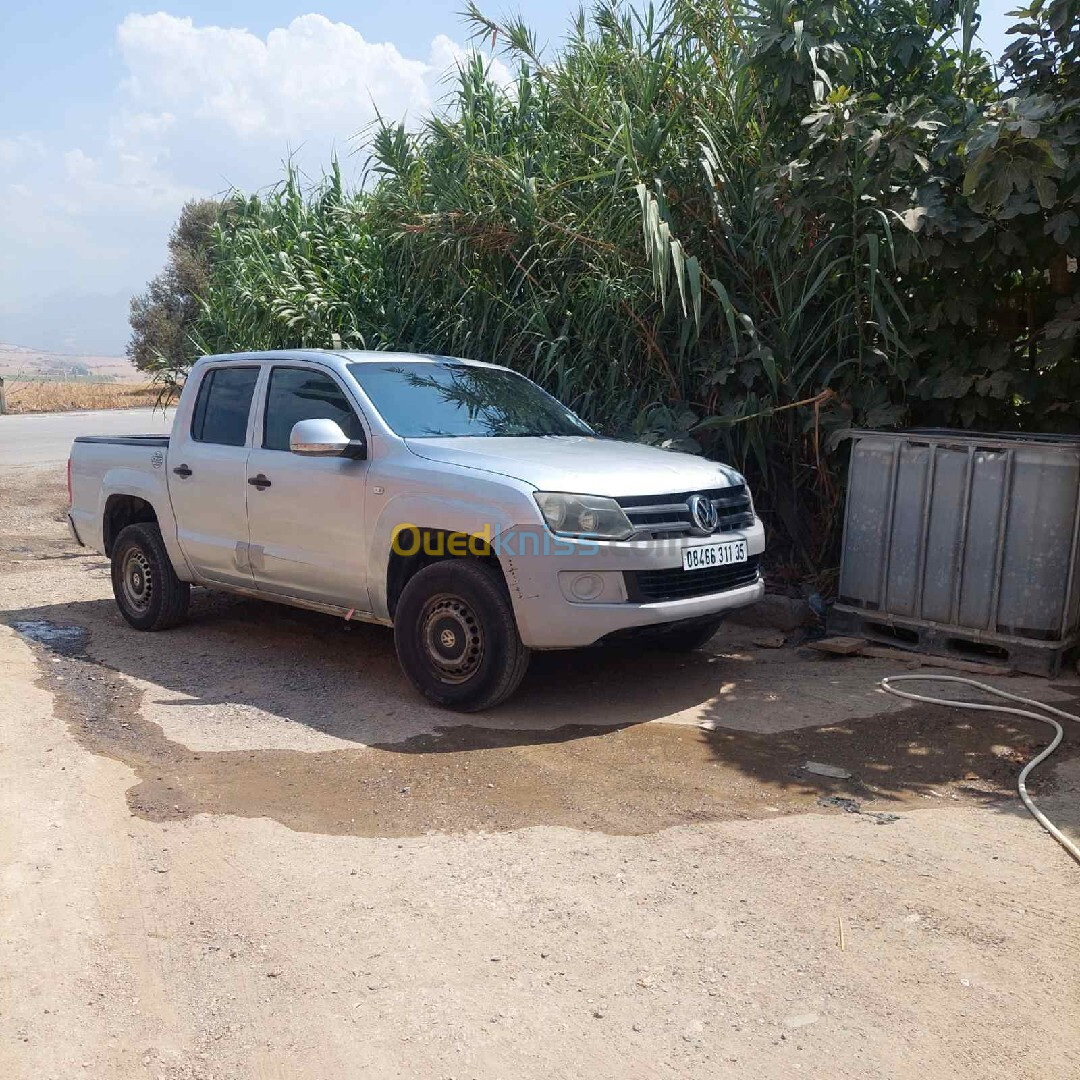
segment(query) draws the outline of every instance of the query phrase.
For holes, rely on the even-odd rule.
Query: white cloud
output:
[[[470,54],[444,34],[434,38],[425,57],[406,57],[394,44],[369,42],[353,27],[315,14],[303,15],[261,37],[243,29],[198,25],[191,19],[163,13],[127,15],[117,27],[116,40],[123,73],[112,109],[74,145],[53,145],[37,132],[0,135],[0,178],[9,197],[0,201],[0,292],[9,308],[30,305],[44,294],[136,290],[162,265],[165,239],[182,203],[189,198],[222,193],[229,188],[258,189],[280,180],[282,161],[291,154],[308,173],[317,175],[336,151],[356,177],[361,161],[349,158],[351,139],[377,116],[417,119],[437,106],[449,91],[444,78]],[[491,61],[491,76],[504,84],[512,80],[502,63]]]
[[[129,14],[118,27],[118,46],[130,74],[125,86],[131,101],[151,115],[158,110],[220,125],[241,139],[303,140],[314,132],[347,138],[380,112],[395,117],[430,108],[437,102],[440,81],[467,53],[443,34],[434,38],[427,59],[406,58],[392,43],[369,43],[355,28],[314,13],[297,17],[286,27],[272,30],[264,40],[246,30],[194,25],[193,20],[160,13],[149,15]],[[509,74],[497,60],[492,65],[493,76],[507,82]]]

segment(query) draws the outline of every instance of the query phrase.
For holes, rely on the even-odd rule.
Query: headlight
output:
[[[633,535],[634,529],[624,512],[613,498],[561,493],[535,492],[535,499],[546,523],[551,530],[558,535],[587,537],[595,539],[624,540]]]

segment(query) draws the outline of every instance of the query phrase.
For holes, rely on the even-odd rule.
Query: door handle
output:
[[[256,476],[248,479],[248,483],[260,490],[264,490],[271,486],[271,481],[263,474],[261,473]]]
[[[186,464],[182,464],[176,467],[172,470],[174,474],[186,479],[192,475],[192,471]]]

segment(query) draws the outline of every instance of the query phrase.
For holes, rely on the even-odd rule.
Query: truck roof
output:
[[[316,361],[336,360],[342,363],[409,361],[445,362],[483,367],[497,367],[501,366],[470,359],[434,354],[424,354],[394,351],[301,348],[291,349],[267,350],[205,355],[198,359],[203,362],[242,361],[282,359],[306,359]]]

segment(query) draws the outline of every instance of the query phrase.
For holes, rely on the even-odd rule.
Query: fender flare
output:
[[[390,620],[387,592],[387,577],[394,538],[404,528],[412,527],[462,534],[491,542],[512,529],[504,520],[506,512],[495,503],[449,495],[437,496],[427,493],[396,496],[387,501],[374,525],[369,544],[369,600],[373,615]],[[506,558],[496,549],[501,567],[507,575]]]
[[[176,524],[165,479],[134,468],[123,466],[110,469],[104,475],[100,486],[97,519],[104,551],[104,526],[106,509],[110,498],[114,496],[127,496],[141,499],[151,506],[156,516],[164,545],[179,579],[190,582],[195,580],[190,567],[177,541]]]

